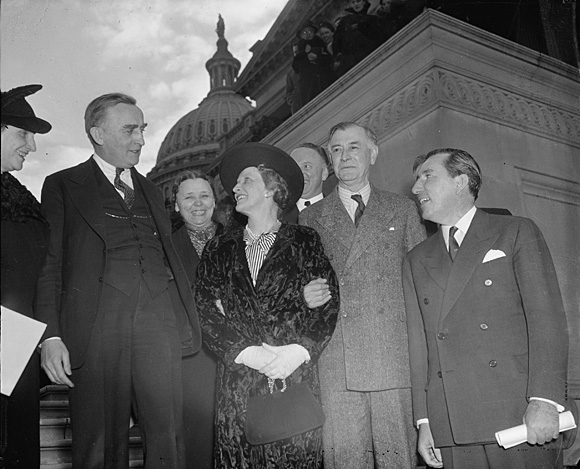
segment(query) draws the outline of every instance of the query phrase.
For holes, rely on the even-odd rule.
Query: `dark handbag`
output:
[[[269,393],[248,398],[245,428],[245,433],[248,442],[253,445],[260,445],[291,437],[320,427],[325,423],[325,417],[321,406],[306,383],[297,383],[287,388],[285,379],[281,390],[274,389],[275,380],[268,378]]]

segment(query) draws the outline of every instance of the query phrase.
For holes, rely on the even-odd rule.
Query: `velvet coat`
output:
[[[42,211],[51,224],[51,233],[48,255],[37,287],[38,319],[48,324],[43,339],[56,336],[61,337],[70,352],[71,366],[76,369],[84,363],[85,353],[92,337],[93,327],[98,315],[107,256],[104,211],[97,196],[99,183],[94,173],[101,170],[91,158],[77,166],[58,172],[46,178],[42,191]],[[201,339],[198,320],[188,279],[171,241],[171,225],[164,204],[162,195],[156,186],[132,168],[131,172],[134,183],[139,185],[157,228],[166,259],[175,281],[169,283],[172,302],[181,306],[180,310],[184,313],[176,318],[181,325],[182,339],[190,351],[197,351],[201,345]]]
[[[40,205],[33,195],[9,173],[2,173],[1,263],[1,305],[29,317],[34,317],[33,308],[37,280],[48,249],[49,227],[47,222],[40,212]],[[10,397],[2,395],[2,431],[3,435],[1,453],[2,461],[9,467],[38,467],[40,463],[39,420],[39,382],[40,370],[38,353],[33,353]]]
[[[319,429],[268,445],[252,446],[247,443],[244,433],[245,414],[248,397],[268,392],[267,378],[251,368],[233,361],[247,347],[266,343],[276,346],[299,343],[309,351],[311,361],[302,365],[287,379],[288,385],[305,381],[319,399],[319,384],[317,370],[318,358],[331,337],[335,327],[339,305],[338,282],[317,234],[312,229],[283,223],[258,275],[256,286],[253,285],[246,258],[242,227],[236,228],[212,239],[206,246],[198,269],[195,293],[205,342],[219,356],[216,413],[216,442],[215,463],[218,468],[259,468],[272,466],[290,468],[318,468],[321,461],[321,433]],[[319,277],[328,278],[333,300],[325,305],[311,310],[306,307],[302,294],[303,287],[312,280]]]
[[[454,261],[450,261],[441,230],[411,251],[404,262],[404,284],[408,323],[414,416],[415,420],[428,418],[436,447],[495,442],[494,432],[521,424],[530,397],[546,398],[564,405],[568,346],[566,319],[555,270],[548,248],[540,231],[533,221],[525,218],[490,214],[477,210]],[[500,257],[484,262],[484,256],[494,249]]]

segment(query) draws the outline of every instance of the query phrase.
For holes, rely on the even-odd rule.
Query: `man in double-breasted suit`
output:
[[[530,219],[486,213],[474,206],[482,180],[479,166],[467,152],[454,149],[438,149],[418,157],[414,167],[416,182],[412,190],[420,204],[423,217],[441,225],[438,232],[412,250],[406,257],[403,276],[409,335],[414,417],[419,427],[418,450],[429,466],[451,468],[541,468],[562,466],[561,437],[555,443],[545,444],[558,437],[558,412],[564,410],[568,341],[565,315],[555,271],[548,248],[537,226]],[[522,418],[527,428],[527,444],[504,450],[495,441],[495,432],[522,424]]]
[[[87,468],[98,467],[128,467],[129,420],[132,405],[137,414],[145,451],[145,467],[183,468],[184,447],[182,426],[181,357],[183,347],[192,353],[200,347],[200,331],[189,282],[171,241],[171,227],[161,194],[156,187],[132,168],[138,163],[146,124],[134,98],[120,93],[112,93],[97,98],[90,103],[85,114],[85,128],[94,148],[94,155],[84,163],[49,176],[45,181],[42,192],[42,210],[51,227],[48,256],[38,283],[37,296],[37,313],[40,320],[48,324],[42,345],[41,359],[43,368],[52,382],[69,385],[73,439],[73,466]]]
[[[355,123],[344,122],[333,127],[330,132],[328,148],[339,184],[332,194],[301,212],[299,222],[313,228],[320,234],[326,252],[339,279],[341,305],[337,327],[329,344],[320,358],[319,367],[323,407],[327,418],[323,431],[324,468],[373,468],[414,467],[416,433],[412,421],[406,323],[401,278],[402,261],[407,252],[426,237],[415,206],[408,198],[372,187],[369,182],[369,172],[378,155],[375,135],[370,130]]]

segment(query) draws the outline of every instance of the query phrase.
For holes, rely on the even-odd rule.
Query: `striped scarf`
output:
[[[270,230],[259,235],[255,235],[247,225],[243,234],[243,239],[246,245],[245,250],[247,260],[254,287],[255,286],[258,274],[268,253],[276,239],[277,231],[280,226],[279,220]]]

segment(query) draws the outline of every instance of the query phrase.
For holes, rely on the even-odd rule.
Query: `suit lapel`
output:
[[[478,209],[454,261],[451,268],[444,297],[440,321],[443,321],[459,297],[462,293],[477,267],[481,265],[485,255],[493,245],[497,239],[499,235],[489,223],[489,215]]]
[[[354,224],[339,197],[337,189],[324,200],[325,203],[318,221],[324,230],[332,235],[333,241],[341,244],[345,250],[350,250],[352,245],[356,230]]]
[[[103,240],[105,239],[105,224],[104,215],[105,211],[102,205],[102,200],[98,195],[101,188],[94,171],[101,171],[91,157],[90,159],[75,168],[69,180],[64,181],[70,195],[72,201],[77,208],[78,212]]]
[[[441,229],[426,242],[428,243],[425,247],[426,251],[426,255],[421,261],[426,271],[443,292],[446,289],[449,275],[452,265],[450,257],[445,245]]]

